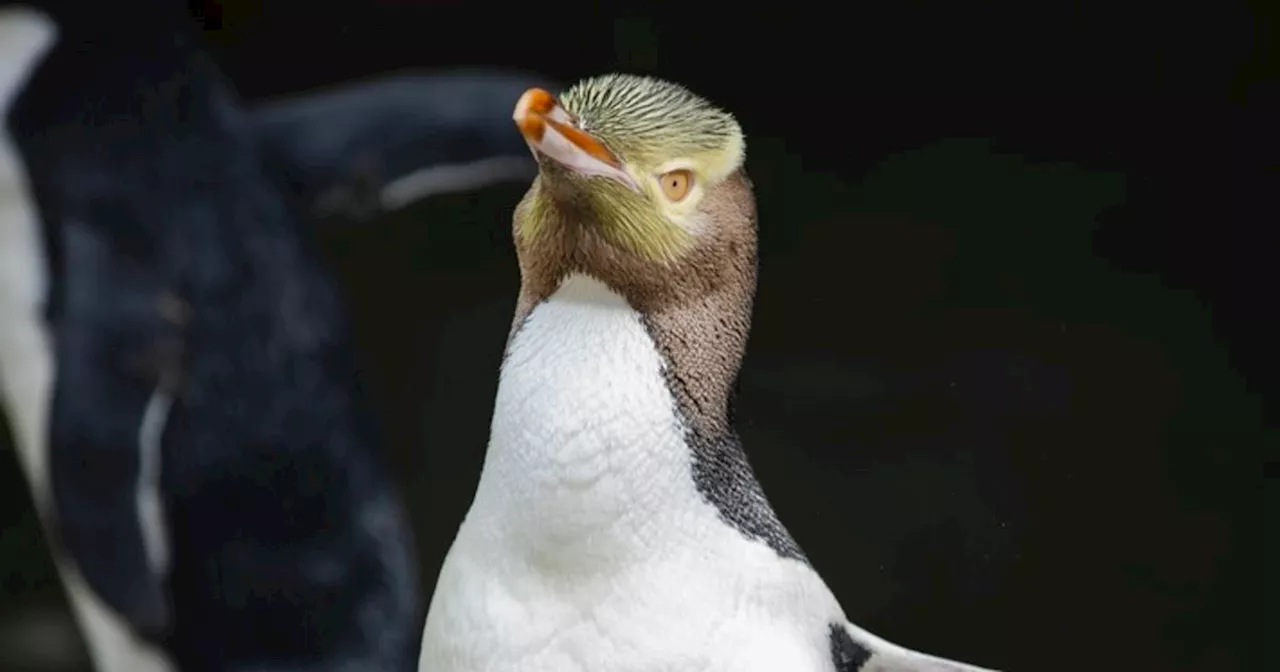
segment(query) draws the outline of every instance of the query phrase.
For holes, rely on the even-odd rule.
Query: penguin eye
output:
[[[693,173],[686,169],[678,169],[667,172],[659,177],[659,182],[664,195],[670,202],[679,202],[685,198],[693,185]]]

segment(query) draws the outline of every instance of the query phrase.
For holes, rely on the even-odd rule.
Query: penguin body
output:
[[[979,668],[897,647],[849,623],[837,601],[770,507],[732,427],[728,403],[746,345],[756,281],[756,214],[751,185],[741,167],[746,146],[733,118],[677,85],[640,77],[610,75],[578,83],[557,100],[544,90],[526,92],[513,115],[539,161],[539,175],[515,211],[513,231],[523,281],[500,375],[488,448],[475,498],[441,570],[426,618],[419,672],[507,670],[762,672],[977,672]]]
[[[420,591],[407,520],[377,450],[381,443],[365,401],[341,300],[278,177],[262,166],[250,124],[216,69],[198,47],[176,5],[137,1],[127,22],[111,20],[120,9],[51,3],[40,10],[7,9],[0,26],[45,34],[45,51],[27,49],[35,71],[5,79],[9,180],[3,236],[23,239],[24,276],[5,277],[4,323],[21,325],[0,353],[0,367],[24,462],[97,665],[103,670],[412,670],[419,632]]]
[[[826,670],[828,627],[841,612],[813,570],[740,533],[700,492],[694,480],[686,427],[662,374],[664,361],[642,318],[621,296],[590,276],[574,274],[533,310],[511,339],[496,400],[490,447],[476,497],[440,576],[420,669],[441,671],[490,669],[553,670]]]

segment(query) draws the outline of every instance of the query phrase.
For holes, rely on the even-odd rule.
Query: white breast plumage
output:
[[[555,294],[533,310],[510,343],[498,389],[489,448],[475,500],[442,569],[428,616],[420,664],[423,672],[521,669],[526,671],[719,670],[829,670],[826,638],[828,623],[844,619],[833,597],[809,566],[787,559],[725,524],[695,488],[682,423],[662,375],[663,360],[640,317],[620,296],[589,276],[568,277]]]

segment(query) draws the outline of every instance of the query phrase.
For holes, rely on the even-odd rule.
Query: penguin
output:
[[[515,210],[512,228],[522,282],[500,372],[487,450],[474,498],[440,570],[428,610],[419,660],[419,672],[544,671],[855,672],[977,672],[984,668],[908,650],[854,625],[767,501],[733,427],[728,406],[748,337],[757,270],[757,225],[753,188],[743,168],[746,142],[736,118],[681,86],[648,77],[614,74],[584,80],[557,97],[535,88],[518,99],[513,116],[539,164],[539,174]]]
[[[394,672],[413,670],[421,633],[422,591],[407,517],[379,451],[381,440],[366,399],[342,300],[319,255],[309,215],[260,144],[253,119],[203,50],[180,6],[158,0],[104,4],[52,1],[0,7],[0,314],[0,396],[14,429],[15,445],[72,605],[97,669],[103,672],[355,671]]]

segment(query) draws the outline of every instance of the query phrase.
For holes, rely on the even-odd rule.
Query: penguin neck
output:
[[[619,293],[589,275],[571,274],[544,300],[531,307],[511,337],[501,371],[485,465],[470,518],[484,519],[477,527],[499,531],[514,548],[557,567],[589,562],[588,568],[598,570],[614,562],[636,562],[673,544],[696,543],[681,537],[697,530],[688,524],[690,516],[716,519],[717,514],[695,484],[691,441],[707,428],[728,429],[724,406],[702,408],[712,415],[690,420],[672,386],[690,376],[677,372],[654,336],[651,316],[641,314]]]

